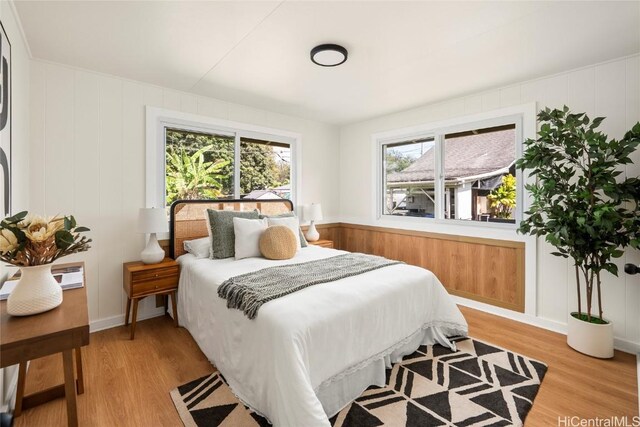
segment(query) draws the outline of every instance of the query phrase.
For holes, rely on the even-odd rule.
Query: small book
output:
[[[79,266],[65,267],[52,266],[52,274],[55,280],[59,283],[63,290],[79,288],[84,286],[83,277],[84,279],[83,267]],[[17,284],[21,272],[17,272],[12,279],[5,282],[0,289],[0,300],[6,300]]]
[[[16,280],[7,280],[2,286],[0,289],[0,301],[5,300],[6,300],[15,287],[18,281]]]

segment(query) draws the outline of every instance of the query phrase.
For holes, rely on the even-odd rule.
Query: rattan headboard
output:
[[[174,259],[185,253],[183,245],[184,241],[208,236],[205,214],[206,209],[241,211],[250,211],[256,209],[266,215],[275,215],[293,211],[292,201],[283,199],[263,200],[248,199],[236,200],[223,199],[225,200],[177,200],[170,207],[170,241],[169,256]]]

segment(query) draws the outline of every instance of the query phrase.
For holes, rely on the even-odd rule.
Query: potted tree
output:
[[[532,203],[518,229],[522,233],[541,236],[557,250],[551,254],[573,260],[577,285],[578,307],[568,317],[568,344],[577,351],[596,357],[605,358],[613,357],[613,326],[604,316],[601,290],[602,274],[618,275],[618,268],[612,259],[621,257],[626,246],[638,248],[640,244],[640,181],[637,176],[624,178],[622,166],[632,163],[630,156],[640,144],[640,123],[635,124],[620,140],[610,139],[597,129],[604,118],[599,117],[591,121],[585,113],[572,114],[566,106],[562,109],[545,109],[537,115],[541,124],[537,139],[530,139],[524,142],[525,148],[522,158],[515,165],[536,178],[536,182],[525,186],[532,198]],[[597,301],[597,311],[593,311],[594,296]],[[583,308],[583,297],[586,304]]]

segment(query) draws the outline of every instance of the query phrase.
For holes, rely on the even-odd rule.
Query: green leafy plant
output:
[[[222,194],[221,190],[223,186],[222,182],[224,175],[220,172],[229,164],[228,160],[206,161],[204,154],[213,148],[213,145],[208,145],[189,155],[183,147],[169,146],[166,154],[167,158],[166,177],[167,205],[178,199],[217,198]]]
[[[234,177],[234,152],[235,138],[174,129],[167,129],[166,134],[166,144],[167,150],[177,150],[182,149],[190,156],[202,148],[208,146],[214,147],[203,153],[205,162],[214,162],[224,160],[229,162],[218,172],[223,175],[219,180],[222,184],[222,196],[233,195]]]
[[[385,155],[386,173],[388,174],[396,172],[401,172],[412,164],[415,160],[408,155],[403,153],[400,151],[392,149],[388,149]]]
[[[64,217],[58,216],[48,218],[36,215],[29,215],[26,210],[15,215],[6,218],[0,222],[0,260],[16,266],[22,267],[49,264],[62,257],[72,254],[86,251],[90,248],[89,243],[93,241],[80,233],[91,231],[86,227],[78,226],[73,215]]]
[[[203,154],[205,163],[217,163],[225,161],[224,165],[217,172],[216,180],[221,186],[214,186],[219,190],[218,197],[225,197],[234,194],[234,180],[235,138],[174,129],[168,129],[166,133],[166,143],[167,151],[173,153],[183,150],[189,157],[204,147],[210,147]],[[290,183],[290,164],[288,160],[280,158],[271,145],[242,141],[240,147],[240,193],[244,195],[256,189],[269,189]],[[167,206],[176,198],[170,199],[167,193]],[[167,170],[171,168],[167,157]]]
[[[501,185],[490,193],[487,197],[490,201],[490,205],[494,210],[496,217],[506,219],[511,219],[513,210],[516,205],[516,179],[512,174],[503,175]]]
[[[604,323],[601,292],[601,275],[603,270],[617,276],[619,267],[612,260],[623,255],[623,249],[628,246],[636,248],[640,246],[640,217],[639,213],[640,181],[637,177],[623,177],[623,166],[632,163],[630,156],[640,144],[640,123],[636,123],[620,140],[610,139],[597,129],[605,118],[599,117],[591,121],[585,113],[573,114],[566,106],[562,109],[545,109],[537,115],[541,125],[538,138],[525,141],[524,156],[515,163],[518,168],[529,171],[529,176],[536,177],[536,182],[525,186],[532,196],[533,201],[517,231],[537,236],[545,236],[546,241],[556,248],[554,255],[573,259],[577,284],[578,310],[574,317],[593,323]],[[592,303],[595,289],[597,294],[598,316],[592,315]],[[586,292],[586,313],[582,312],[581,288],[583,284]]]
[[[269,145],[241,142],[240,149],[240,155],[242,160],[240,163],[240,188],[241,194],[247,194],[256,189],[267,189],[289,183],[288,175],[285,182],[279,181],[279,175],[278,166],[274,158],[272,149]]]

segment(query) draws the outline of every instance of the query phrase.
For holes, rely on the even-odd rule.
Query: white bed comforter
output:
[[[306,427],[329,426],[329,420],[315,392],[347,374],[366,367],[368,363],[381,359],[420,334],[419,341],[428,345],[434,341],[450,345],[444,336],[467,335],[467,325],[461,313],[436,277],[428,270],[403,264],[391,266],[356,276],[307,288],[265,304],[260,309],[256,319],[250,320],[239,310],[226,308],[226,300],[217,296],[217,286],[230,277],[272,266],[303,262],[339,255],[342,251],[311,246],[300,250],[292,260],[272,261],[260,258],[212,260],[198,259],[188,254],[178,258],[182,266],[178,300],[179,320],[190,332],[205,354],[223,374],[234,392],[243,402],[278,426]]]

